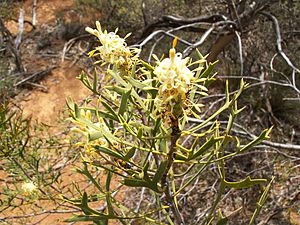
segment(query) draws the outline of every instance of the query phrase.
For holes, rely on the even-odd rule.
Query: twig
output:
[[[22,80],[18,82],[13,86],[16,87],[17,87],[31,80],[36,77],[40,76],[41,77],[46,75],[50,73],[53,69],[57,68],[57,66],[53,66],[45,70],[36,72]]]
[[[239,50],[240,62],[240,75],[243,76],[244,72],[243,66],[244,64],[243,56],[242,41],[240,36],[238,32],[236,31],[235,30],[235,34],[237,37]]]
[[[16,219],[28,218],[37,216],[45,214],[56,214],[73,213],[80,212],[79,208],[78,210],[46,210],[38,213],[34,213],[28,214],[17,216],[9,216],[1,218],[0,217],[0,221],[4,221]]]
[[[61,58],[61,62],[64,62],[65,57],[66,53],[73,45],[76,41],[82,38],[90,37],[90,34],[84,34],[82,35],[81,35],[77,37],[71,39],[66,43],[65,44],[63,49]]]

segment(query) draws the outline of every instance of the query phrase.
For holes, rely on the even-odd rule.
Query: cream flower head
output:
[[[192,83],[195,79],[194,76],[194,72],[189,69],[187,65],[189,58],[182,58],[182,53],[176,53],[175,48],[171,48],[169,52],[169,58],[165,58],[160,62],[158,62],[158,66],[155,68],[154,73],[157,77],[157,79],[161,85],[159,86],[158,93],[158,99],[156,102],[160,105],[158,106],[163,106],[167,107],[169,111],[173,114],[173,108],[177,103],[182,105],[178,108],[183,108],[184,101],[186,100],[186,95],[188,92]]]
[[[37,186],[31,181],[27,182],[24,182],[21,187],[24,193],[26,194],[30,194],[36,191],[37,190]]]
[[[91,34],[96,36],[102,45],[97,47],[89,53],[90,58],[92,56],[99,55],[104,63],[113,64],[117,66],[126,70],[130,69],[133,63],[132,61],[135,59],[134,54],[136,54],[139,50],[135,48],[131,49],[126,44],[125,40],[129,35],[129,34],[122,38],[116,34],[118,30],[116,28],[115,32],[107,32],[107,30],[102,31],[101,26],[99,21],[96,21],[96,28],[98,29],[93,29],[88,26],[85,30]]]
[[[176,53],[176,52],[175,48],[171,48],[169,52],[169,58],[164,59],[163,61],[159,63],[159,65],[155,68],[154,73],[157,77],[160,83],[167,86],[167,89],[176,88],[179,86],[182,86],[186,88],[191,82],[194,78],[194,72],[193,72],[187,68],[187,64],[189,60],[189,58],[182,58],[182,54],[180,53]]]

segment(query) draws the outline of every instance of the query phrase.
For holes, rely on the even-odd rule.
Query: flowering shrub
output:
[[[218,209],[218,204],[226,188],[245,188],[265,183],[266,179],[253,179],[247,176],[244,180],[232,182],[226,180],[225,167],[226,160],[248,150],[269,136],[271,129],[264,130],[257,138],[246,144],[241,144],[238,138],[233,136],[231,131],[235,117],[243,110],[238,108],[237,101],[242,92],[247,85],[241,80],[239,90],[231,95],[228,90],[228,83],[226,83],[226,100],[224,105],[204,120],[200,117],[202,104],[201,97],[207,94],[209,85],[215,78],[210,74],[215,64],[207,64],[205,58],[198,51],[199,59],[193,62],[188,58],[183,58],[181,53],[176,53],[177,38],[173,41],[173,45],[169,52],[169,57],[160,60],[154,55],[156,65],[151,65],[139,58],[139,50],[127,46],[124,39],[119,37],[115,32],[109,33],[101,29],[100,23],[96,22],[97,29],[87,28],[86,31],[97,37],[101,45],[90,52],[88,56],[96,58],[96,63],[102,62],[102,66],[107,64],[106,75],[111,78],[107,85],[98,89],[97,73],[92,82],[83,72],[79,77],[83,84],[97,96],[96,103],[88,102],[80,107],[72,101],[68,100],[68,106],[70,110],[70,119],[74,124],[73,130],[83,134],[84,140],[76,145],[83,147],[83,168],[76,171],[86,176],[97,189],[99,193],[90,196],[85,192],[81,193],[81,200],[64,197],[64,199],[82,209],[83,215],[77,215],[67,221],[92,221],[96,224],[106,224],[110,220],[115,219],[126,225],[131,219],[142,219],[152,224],[184,224],[184,218],[180,212],[181,206],[176,199],[188,190],[199,176],[211,165],[215,165],[218,169],[219,177],[219,190],[214,202],[203,219],[202,224],[210,224],[213,220],[220,224],[225,224],[227,220]],[[126,207],[123,203],[117,200],[113,195],[123,186],[147,189],[151,192],[155,200],[156,207],[149,211],[135,211]],[[267,196],[270,183],[266,188],[252,217],[249,224],[253,224]],[[105,184],[96,179],[91,172],[94,168],[102,170],[106,173],[106,180]],[[91,207],[89,203],[100,199],[106,199],[105,210],[99,210]],[[227,126],[223,127],[216,117],[229,111]],[[120,186],[115,189],[111,187],[112,179],[120,182]],[[229,153],[224,151],[229,144],[235,148]],[[187,168],[181,174],[173,168]],[[188,174],[189,180],[181,179]],[[199,121],[196,126],[192,121]]]

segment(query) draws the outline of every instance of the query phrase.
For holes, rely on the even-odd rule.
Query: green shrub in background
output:
[[[57,163],[51,157],[49,150],[53,146],[59,146],[59,142],[54,138],[47,136],[42,125],[37,126],[32,124],[29,118],[24,118],[21,111],[10,109],[7,105],[1,104],[0,107],[0,166],[1,177],[0,184],[0,214],[5,215],[4,213],[19,207],[27,207],[26,213],[33,212],[30,210],[39,210],[37,200],[51,200],[55,201],[56,196],[53,193],[53,189],[52,185],[57,181],[61,174],[61,170],[54,167]],[[0,221],[5,222],[2,215]],[[56,153],[58,158],[59,148]]]
[[[106,66],[107,85],[99,89],[97,72],[92,82],[83,72],[79,77],[83,84],[97,96],[96,102],[86,102],[81,108],[71,100],[67,101],[74,126],[73,130],[80,133],[85,137],[84,141],[77,144],[83,148],[83,167],[76,171],[86,176],[99,192],[91,194],[80,191],[81,195],[80,199],[63,198],[81,209],[84,215],[77,215],[67,221],[69,222],[82,221],[91,221],[97,224],[107,224],[109,220],[118,220],[124,224],[129,224],[131,220],[144,221],[140,224],[184,224],[184,218],[180,212],[182,205],[178,203],[178,196],[188,192],[197,178],[210,166],[216,166],[219,176],[218,181],[219,189],[214,201],[203,219],[201,224],[226,224],[228,219],[218,210],[218,206],[226,189],[235,188],[239,189],[264,184],[267,180],[247,177],[243,180],[227,181],[225,170],[227,160],[239,154],[247,151],[268,137],[271,129],[266,129],[255,139],[248,143],[240,143],[239,138],[233,135],[231,131],[234,120],[243,109],[238,107],[237,101],[247,84],[241,79],[239,91],[230,94],[226,82],[226,100],[224,105],[206,118],[201,118],[201,97],[207,95],[209,86],[214,80],[213,70],[215,63],[207,65],[205,58],[197,50],[198,58],[195,62],[188,58],[183,58],[181,53],[176,52],[177,38],[173,42],[168,57],[160,59],[154,55],[156,65],[151,65],[139,58],[139,49],[128,47],[124,39],[116,35],[117,31],[113,32],[102,31],[100,23],[96,22],[97,29],[87,28],[88,32],[96,36],[101,44],[89,53],[89,57],[94,57],[101,66]],[[151,192],[156,206],[150,211],[136,210],[125,207],[125,204],[115,198],[115,193],[123,186],[130,188],[145,188]],[[271,182],[264,189],[249,224],[253,224],[267,197]],[[105,182],[95,178],[93,174],[94,170],[102,170],[106,176]],[[222,114],[228,114],[228,120],[226,124],[219,122],[217,118]],[[105,200],[105,207],[101,209],[93,206],[100,200]],[[117,181],[121,184],[116,188],[111,185],[112,180]],[[182,180],[184,175],[189,175],[187,180]],[[178,167],[183,170],[178,172]],[[229,152],[224,150],[231,148]]]

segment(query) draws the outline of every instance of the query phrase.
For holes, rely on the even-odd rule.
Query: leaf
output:
[[[143,176],[144,180],[148,182],[149,180],[150,182],[150,179],[148,173],[149,166],[149,162],[148,160],[143,168]]]
[[[137,138],[141,140],[143,135],[143,126],[140,126],[137,133]]]
[[[147,187],[151,186],[149,184],[149,182],[143,181],[145,180],[135,179],[129,178],[125,178],[124,181],[124,185],[132,187]]]
[[[259,200],[257,203],[257,206],[253,214],[249,223],[249,225],[250,225],[254,224],[257,217],[265,203],[268,197],[269,192],[273,182],[274,182],[275,178],[275,176],[273,176],[271,180],[267,186],[266,186],[264,191]]]
[[[130,84],[134,87],[139,88],[137,89],[142,89],[142,90],[148,86],[144,84],[137,80],[132,77],[128,76],[127,78]]]
[[[118,114],[119,113],[121,115],[123,115],[127,108],[127,105],[128,99],[131,93],[131,89],[129,90],[124,94],[123,93],[121,101],[120,105]]]
[[[161,179],[165,172],[167,167],[168,161],[163,161],[159,166],[152,180],[152,182],[156,184],[157,186],[157,184]]]
[[[272,127],[268,129],[265,129],[259,136],[249,143],[241,148],[239,151],[239,153],[241,153],[248,150],[249,149],[258,144],[262,142],[264,139],[269,138],[269,135],[272,129]]]
[[[92,222],[107,221],[107,216],[103,215],[104,216],[96,216],[80,215],[76,215],[66,220],[63,221],[66,222],[84,222],[82,221],[88,222],[88,221]]]
[[[118,116],[115,112],[106,102],[102,101],[101,102],[101,103],[110,114],[114,119],[115,121],[120,122],[119,119],[119,117]]]
[[[88,135],[88,139],[89,141],[93,141],[98,139],[102,137],[103,135],[103,133],[99,131],[97,132],[89,133]]]
[[[96,150],[111,156],[118,159],[122,159],[123,161],[124,157],[122,154],[121,154],[108,148],[101,146],[96,146],[98,145],[94,146],[93,146]]]
[[[125,162],[126,161],[130,161],[128,160],[130,159],[134,156],[136,149],[135,147],[132,147],[127,153],[124,157]]]
[[[120,76],[118,71],[116,67],[114,65],[113,70],[108,69],[107,71],[117,82],[125,87],[127,86],[127,82]]]
[[[151,72],[154,71],[154,67],[149,64],[146,62],[142,60],[140,60],[140,61],[145,68],[149,71]]]
[[[106,185],[106,199],[108,211],[109,215],[113,215],[115,214],[113,208],[111,200],[110,191],[109,193],[110,189],[110,185],[113,173],[112,172],[108,172],[105,187]]]
[[[218,220],[216,224],[217,225],[226,225],[228,221],[228,218],[223,216],[221,212],[221,211],[218,212],[219,216]]]
[[[225,180],[223,180],[224,184],[229,187],[239,189],[253,187],[251,186],[264,183],[268,180],[264,179],[251,179],[250,176],[248,176],[243,180],[235,182],[229,182]]]
[[[97,87],[98,83],[98,78],[96,70],[94,72],[93,87],[93,91],[94,93],[98,93]]]
[[[219,137],[211,136],[195,153],[188,157],[189,161],[190,160],[194,159],[201,155],[208,150],[216,143],[224,138],[223,136]]]
[[[212,63],[210,62],[208,66],[205,71],[201,74],[200,74],[199,78],[207,78],[214,68],[218,61],[216,61]]]

